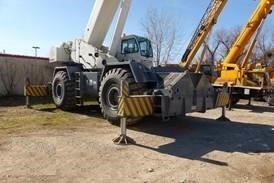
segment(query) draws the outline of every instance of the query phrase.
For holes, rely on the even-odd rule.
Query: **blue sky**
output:
[[[42,48],[38,52],[38,56],[48,56],[51,46],[58,45],[65,41],[73,40],[82,36],[90,14],[94,0],[0,0],[0,53],[4,50],[8,53],[26,55],[32,55],[35,53],[31,46],[39,46]],[[182,38],[182,45],[186,45],[210,1],[210,0],[147,0],[132,0],[133,2],[124,32],[128,34],[143,34],[141,25],[141,21],[149,8],[156,8],[169,14],[175,19],[178,24]],[[223,28],[229,28],[237,25],[241,26],[245,25],[248,19],[259,0],[228,0],[228,3],[219,19],[218,23],[214,29]],[[274,27],[274,18],[271,14],[267,21],[268,26]]]

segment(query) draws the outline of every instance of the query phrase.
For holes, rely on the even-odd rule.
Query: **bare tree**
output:
[[[214,44],[221,44],[218,47],[218,51],[219,55],[223,58],[227,55],[230,50],[230,49],[240,33],[241,29],[239,26],[228,29],[221,29],[215,32],[214,38],[216,43]]]
[[[173,22],[174,18],[171,17],[171,16],[164,12],[159,12],[159,10],[155,9],[148,9],[148,10],[145,16],[142,20],[141,24],[144,30],[146,37],[147,37],[151,40],[154,53],[154,59],[155,65],[158,65],[162,63],[165,64],[167,63],[174,58],[176,52],[177,46],[178,35],[176,27],[176,22]]]
[[[221,29],[212,33],[212,35],[205,41],[205,45],[207,50],[205,55],[204,62],[208,64],[214,64],[222,59],[226,56],[230,49],[230,48],[235,40],[239,31],[234,30],[232,35],[231,32],[229,30],[225,29]]]
[[[259,36],[254,52],[254,57],[256,60],[260,60],[260,62],[266,65],[271,65],[271,56],[269,55],[274,49],[274,43],[273,45],[274,39],[274,31],[266,28],[267,29],[263,29]]]
[[[205,62],[209,64],[216,64],[214,63],[218,60],[218,56],[217,53],[219,48],[221,44],[222,43],[218,40],[212,39],[212,41],[207,41],[206,44],[207,48],[206,46],[207,50],[206,55]]]
[[[237,26],[227,29],[221,29],[214,32],[212,38],[208,44],[207,60],[216,60],[225,58],[229,52],[234,43],[238,37],[241,31],[241,27]],[[250,59],[253,63],[256,60],[269,65],[272,60],[271,59],[269,55],[273,52],[274,48],[274,30],[264,28],[260,33],[257,39],[257,43],[256,46],[253,51],[253,54]],[[240,55],[237,61],[240,62],[243,57],[246,53],[245,49]]]

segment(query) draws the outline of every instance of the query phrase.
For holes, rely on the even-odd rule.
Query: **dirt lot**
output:
[[[137,145],[119,146],[113,144],[112,139],[118,136],[121,128],[109,124],[97,113],[97,107],[90,107],[71,113],[63,112],[55,109],[53,105],[36,105],[31,109],[26,109],[18,103],[13,102],[13,106],[5,105],[11,102],[1,99],[0,104],[0,182],[102,182],[178,182],[186,183],[215,182],[274,182],[274,108],[268,107],[261,103],[255,103],[250,107],[245,106],[246,101],[236,109],[227,112],[227,116],[231,119],[231,122],[216,121],[220,114],[220,109],[212,110],[205,114],[192,114],[185,117],[162,123],[159,119],[148,119],[128,130],[128,135],[136,141]]]

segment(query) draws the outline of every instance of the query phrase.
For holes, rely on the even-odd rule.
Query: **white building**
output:
[[[16,55],[6,54],[0,54],[0,96],[11,95],[23,95],[24,91],[24,87],[25,79],[28,77],[33,84],[47,84],[52,78],[53,66],[49,64],[49,58]]]

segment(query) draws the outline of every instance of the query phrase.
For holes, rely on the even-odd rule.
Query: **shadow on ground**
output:
[[[236,105],[232,107],[232,111],[234,109],[239,109],[250,110],[252,112],[258,113],[269,112],[273,112],[274,114],[274,107],[272,106],[259,106],[255,104],[256,105],[252,104],[251,105],[241,104],[236,104]]]
[[[232,153],[234,152],[249,153],[261,153],[274,152],[274,126],[257,124],[245,123],[234,121],[228,122],[224,122],[208,119],[192,117],[183,118],[166,122],[161,122],[158,120],[152,119],[148,119],[142,123],[130,128],[130,129],[160,136],[174,139],[174,142],[167,144],[163,144],[156,148],[140,144],[135,144],[138,146],[159,152],[165,154],[193,160],[199,160],[205,162],[223,166],[227,166],[227,163],[209,159],[202,157],[206,154],[215,150]]]
[[[52,101],[51,97],[32,97],[31,100],[31,107],[34,111],[35,110],[43,112],[55,112],[59,110],[59,109],[56,108]],[[95,102],[91,101],[90,104],[80,107],[76,107],[75,109],[67,111],[72,113],[85,115],[93,117],[98,117],[102,118],[101,111],[99,105]],[[12,107],[25,106],[26,102],[26,98],[22,96],[10,96],[8,97],[0,97],[0,106],[5,107]],[[46,104],[46,106],[41,106],[37,108],[36,104],[37,105],[44,105],[42,104]],[[48,105],[48,104],[52,104],[53,105]]]
[[[94,104],[92,105],[88,105],[76,108],[75,110],[69,112],[71,112],[77,114],[85,115],[87,116],[99,118],[103,118],[103,115],[102,117],[100,106],[98,104]]]
[[[91,105],[92,104],[84,106],[78,107],[76,107],[76,108],[72,110],[70,110],[66,111],[72,113],[76,114],[85,115],[90,117],[103,118],[103,116],[101,114],[101,110],[98,104],[93,104]],[[35,109],[35,108],[33,109],[39,111],[44,112],[56,112],[60,110],[53,106],[54,107],[43,108]]]
[[[26,103],[26,98],[22,96],[7,96],[5,97],[0,97],[0,106],[7,107],[11,107],[24,106]],[[31,103],[32,105],[43,104],[47,104],[52,103],[52,99],[49,97],[32,97],[31,99]]]

